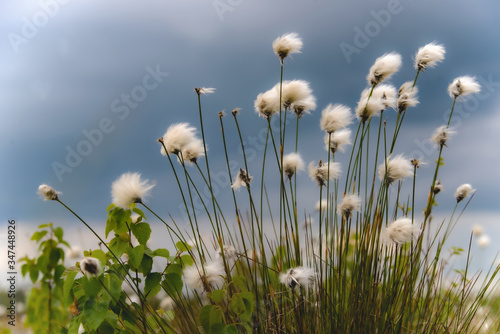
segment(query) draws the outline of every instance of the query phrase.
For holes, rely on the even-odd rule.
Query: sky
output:
[[[447,48],[444,62],[420,75],[418,81],[420,104],[407,113],[395,153],[421,157],[427,164],[418,171],[417,202],[423,208],[438,152],[428,140],[435,128],[446,122],[452,103],[446,89],[456,76],[474,75],[482,86],[481,93],[457,104],[452,125],[457,132],[444,152],[445,164],[440,177],[445,187],[435,217],[449,217],[454,205],[453,192],[459,184],[470,183],[477,191],[453,234],[452,244],[466,248],[473,224],[481,224],[493,241],[500,235],[499,175],[500,111],[500,25],[497,20],[500,4],[496,1],[367,1],[285,0],[134,1],[20,0],[0,3],[0,159],[2,163],[0,205],[2,220],[0,238],[5,241],[8,219],[14,219],[18,227],[18,254],[33,250],[28,238],[39,224],[50,222],[65,229],[68,240],[82,248],[96,247],[96,242],[73,216],[56,202],[43,202],[37,194],[38,186],[45,182],[61,192],[61,199],[99,231],[104,229],[112,182],[125,172],[139,172],[156,185],[147,203],[163,217],[170,215],[186,228],[178,190],[166,157],[161,156],[157,140],[172,123],[187,122],[199,128],[198,107],[194,87],[215,87],[217,93],[201,97],[211,170],[222,179],[226,169],[217,112],[241,107],[239,118],[248,152],[260,157],[267,123],[254,112],[253,103],[257,95],[279,82],[279,62],[271,47],[272,41],[284,33],[297,32],[305,43],[302,52],[286,59],[283,79],[301,79],[309,81],[317,99],[318,109],[301,119],[299,151],[306,162],[325,158],[323,136],[319,128],[320,111],[330,103],[341,103],[355,109],[361,90],[367,87],[366,76],[375,58],[394,50],[402,55],[403,67],[390,81],[396,87],[416,76],[412,60],[419,47],[436,40]],[[319,194],[316,186],[303,171],[299,181],[301,211],[313,212]],[[241,165],[242,157],[234,124],[228,116],[225,121],[230,159]],[[499,247],[493,242],[486,249],[474,246],[478,267],[489,266],[494,260]],[[219,189],[220,202],[230,209],[231,199],[228,183]],[[249,170],[259,170],[260,158],[250,161]],[[387,112],[384,118],[392,126],[396,114]],[[153,235],[153,241],[161,243],[165,234]],[[151,217],[151,223],[160,228],[160,224]],[[338,159],[345,164],[346,156]],[[245,200],[243,192],[237,198]]]

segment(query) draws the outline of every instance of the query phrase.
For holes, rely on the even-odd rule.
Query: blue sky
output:
[[[285,79],[302,79],[310,82],[318,103],[318,109],[301,120],[301,142],[299,148],[306,162],[325,157],[319,125],[319,113],[328,103],[342,103],[355,108],[360,93],[366,86],[366,75],[374,60],[386,52],[397,51],[403,56],[403,68],[390,80],[396,87],[415,76],[411,60],[419,47],[433,41],[444,44],[447,51],[445,62],[419,76],[420,105],[408,112],[395,153],[421,154],[428,165],[418,172],[423,181],[417,194],[425,200],[437,152],[427,141],[435,128],[443,124],[452,102],[446,91],[448,84],[457,76],[474,75],[483,86],[482,93],[457,106],[453,125],[457,131],[444,155],[446,164],[441,176],[445,187],[436,216],[446,217],[452,209],[454,188],[463,183],[471,183],[478,191],[456,231],[454,242],[463,246],[473,224],[482,224],[493,239],[500,234],[499,153],[500,26],[497,19],[500,5],[497,1],[340,1],[312,0],[128,1],[2,1],[0,13],[0,155],[3,167],[0,209],[3,219],[14,218],[19,222],[22,238],[32,233],[33,226],[50,221],[67,228],[70,239],[88,248],[96,245],[86,237],[76,236],[78,222],[58,204],[42,202],[36,193],[39,184],[47,183],[62,192],[62,199],[98,228],[103,228],[110,199],[110,184],[124,172],[137,171],[157,184],[148,203],[164,216],[169,213],[181,220],[179,195],[167,161],[160,153],[157,140],[171,123],[189,122],[198,127],[197,102],[193,87],[217,87],[216,93],[203,98],[205,126],[213,171],[225,171],[217,111],[241,107],[240,121],[249,147],[266,123],[252,111],[255,97],[279,81],[279,63],[270,46],[276,36],[296,31],[304,41],[303,52],[285,60]],[[312,212],[317,198],[317,188],[303,171],[299,185],[304,210]],[[242,163],[237,141],[231,140],[228,147],[231,158]],[[487,250],[477,250],[484,261],[492,259],[498,250],[493,243]],[[231,119],[227,117],[228,137],[237,139]],[[69,152],[79,150],[88,155],[68,158]],[[222,202],[231,200],[227,187],[220,196]],[[387,113],[388,124],[394,123],[395,114]],[[54,166],[68,166],[58,173]],[[256,158],[251,168],[260,166]]]

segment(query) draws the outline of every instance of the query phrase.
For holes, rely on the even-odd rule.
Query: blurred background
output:
[[[286,59],[284,78],[309,80],[319,108],[301,119],[299,151],[306,162],[327,158],[319,125],[320,111],[330,103],[341,103],[355,108],[361,92],[367,85],[365,78],[375,59],[387,52],[396,51],[403,56],[403,68],[389,81],[397,87],[414,77],[413,58],[419,47],[433,41],[445,45],[447,53],[444,62],[420,75],[418,81],[420,104],[407,113],[395,152],[423,159],[427,164],[418,170],[416,219],[425,205],[438,151],[428,140],[436,128],[446,122],[452,103],[446,88],[456,76],[473,75],[482,86],[482,92],[457,105],[452,125],[457,132],[444,151],[445,166],[439,171],[444,188],[434,215],[437,222],[450,216],[455,202],[454,191],[460,184],[469,183],[478,191],[453,232],[449,246],[467,248],[473,225],[480,224],[492,242],[480,244],[473,238],[473,265],[476,270],[489,268],[500,249],[496,241],[500,235],[500,158],[498,147],[500,140],[500,26],[498,19],[500,4],[496,1],[413,1],[409,0],[367,1],[285,0],[132,1],[20,0],[1,2],[0,8],[0,160],[2,164],[0,202],[0,246],[0,289],[5,287],[7,224],[9,219],[17,220],[17,258],[35,252],[29,239],[39,224],[51,222],[64,228],[66,240],[79,249],[97,248],[97,240],[60,204],[41,200],[37,194],[38,185],[47,183],[62,193],[60,198],[98,231],[103,233],[106,220],[106,207],[111,203],[110,190],[112,182],[125,172],[139,172],[156,185],[147,203],[165,219],[170,214],[184,231],[189,226],[183,215],[182,202],[167,159],[160,154],[160,146],[156,141],[172,123],[187,122],[199,128],[198,107],[194,87],[216,87],[216,93],[202,97],[205,130],[212,172],[217,179],[217,195],[228,211],[232,206],[217,112],[242,107],[239,118],[250,161],[249,171],[259,174],[266,122],[255,113],[253,103],[257,95],[279,82],[280,66],[271,46],[273,40],[284,33],[297,32],[305,43],[302,52]],[[299,213],[313,213],[318,197],[317,187],[303,171],[299,176]],[[232,117],[226,117],[229,157],[236,166],[242,166],[242,155]],[[165,246],[168,235],[163,225],[151,217],[153,244]],[[384,114],[390,132],[397,113],[389,111]],[[348,152],[338,157],[345,171]],[[245,191],[237,195],[246,204]],[[465,254],[455,263],[459,268]],[[30,286],[28,279],[18,284]],[[269,189],[271,199],[277,190]]]

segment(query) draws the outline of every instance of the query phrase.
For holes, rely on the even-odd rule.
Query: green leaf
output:
[[[176,243],[176,247],[180,252],[184,252],[189,251],[192,247],[186,243],[182,241],[180,241]]]
[[[165,279],[161,283],[165,290],[168,295],[173,296],[174,296],[181,292],[183,285],[182,276],[176,273],[169,273],[165,275]]]
[[[183,272],[182,266],[181,265],[176,263],[171,263],[173,264],[169,264],[167,268],[165,269],[165,273],[175,273],[181,276],[182,276]]]
[[[60,227],[56,227],[58,228],[54,229],[54,234],[60,243],[62,241],[63,237],[63,229]]]
[[[87,298],[95,298],[100,291],[102,287],[101,283],[100,282],[97,278],[93,277],[87,278],[89,277],[85,276],[83,278],[82,276],[83,287]]]
[[[54,248],[50,250],[49,261],[52,266],[56,266],[59,261],[59,260],[64,258],[64,253],[62,249],[58,248]]]
[[[47,227],[52,226],[52,223],[45,223],[47,224],[42,224],[38,226],[38,229],[46,228]]]
[[[162,278],[161,274],[157,272],[153,272],[153,273],[148,274],[145,280],[145,291],[144,289],[145,294],[148,298],[154,296],[159,292],[161,288],[160,283]]]
[[[237,287],[243,291],[248,291],[247,282],[247,281],[243,276],[239,275],[234,275],[232,278],[232,283]]]
[[[200,315],[200,322],[206,334],[216,334],[225,332],[225,326],[223,322],[223,314],[222,310],[218,307],[213,305],[207,305],[201,308]]]
[[[180,257],[180,262],[183,266],[184,267],[193,265],[194,262],[191,256],[192,255],[186,254],[181,256]]]
[[[23,277],[28,273],[30,266],[28,263],[26,263],[22,265],[21,268],[21,272]]]
[[[233,324],[226,326],[225,331],[228,334],[238,334],[238,332],[237,327]]]
[[[54,280],[57,282],[62,276],[66,269],[63,265],[57,265],[54,271]]]
[[[71,320],[68,330],[68,334],[78,334],[82,316],[80,315],[77,316]]]
[[[103,250],[98,249],[96,250],[92,250],[89,255],[90,256],[95,258],[99,260],[100,261],[102,266],[105,267],[107,263],[107,259],[106,255]]]
[[[111,295],[116,301],[120,298],[122,283],[123,285],[123,279],[119,277],[117,273],[115,271],[111,271],[109,275],[110,281],[109,285],[110,283],[109,290]]]
[[[141,245],[146,245],[150,237],[151,233],[151,229],[148,223],[139,223],[137,224],[133,224],[131,227],[132,232],[137,239]]]
[[[84,321],[87,326],[89,330],[93,331],[97,329],[106,317],[107,313],[107,306],[103,304],[96,302],[95,299],[89,299],[85,304],[82,314],[84,319]]]
[[[122,254],[126,252],[129,247],[130,239],[128,233],[124,233],[120,235],[116,235],[111,241],[110,240],[109,247],[112,252],[116,257],[120,258]]]
[[[138,208],[133,208],[132,211],[134,212],[145,219],[145,215],[143,211]]]
[[[117,234],[128,232],[127,222],[131,222],[130,216],[131,212],[130,210],[124,210],[120,208],[115,207],[110,212],[109,210],[106,224],[105,235],[107,239],[109,232],[113,231]]]
[[[133,248],[128,248],[127,253],[129,257],[129,263],[132,267],[134,269],[138,269],[141,264],[144,254],[144,247],[143,245],[139,245]]]
[[[157,256],[167,258],[167,260],[170,256],[170,254],[168,250],[163,248],[158,248],[160,249],[156,249],[153,253],[153,256]]]
[[[221,289],[219,290],[214,290],[209,294],[209,298],[211,298],[214,302],[219,303],[221,303],[224,297],[225,297],[226,291]]]
[[[63,290],[63,296],[65,305],[68,306],[74,301],[73,299],[73,295],[72,288],[74,280],[78,272],[77,271],[73,271],[69,273],[68,273],[65,280],[64,279]]]
[[[37,265],[34,265],[34,264],[30,266],[29,270],[30,278],[33,283],[37,283],[36,282],[38,278],[39,272]]]
[[[149,274],[151,272],[153,263],[153,259],[149,256],[145,254],[142,259],[141,265],[140,266],[139,271],[145,275]]]
[[[43,230],[41,231],[36,231],[31,238],[31,240],[33,240],[37,242],[41,240],[48,232],[47,230]]]

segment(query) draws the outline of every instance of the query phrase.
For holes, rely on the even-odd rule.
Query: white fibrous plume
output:
[[[382,229],[380,236],[382,243],[389,246],[394,245],[402,245],[411,241],[416,241],[420,233],[420,227],[416,224],[412,224],[412,220],[408,218],[400,218]]]
[[[444,59],[444,56],[446,52],[444,46],[436,43],[432,42],[420,48],[417,53],[415,57],[415,61],[414,65],[415,69],[420,70],[418,71],[423,71],[428,68],[431,68],[435,66]]]
[[[433,189],[433,193],[436,194],[437,194],[443,190],[443,186],[440,180],[438,178],[434,184]]]
[[[130,205],[134,203],[142,203],[144,197],[149,195],[150,190],[156,185],[152,184],[149,184],[149,180],[141,180],[141,175],[138,173],[124,173],[118,179],[113,182],[111,192],[112,198],[112,202],[118,207],[125,209],[129,209]]]
[[[224,279],[223,275],[225,274],[224,267],[223,263],[218,259],[217,260],[206,263],[202,269],[200,266],[194,265],[185,268],[183,272],[184,281],[187,286],[193,289],[209,292],[213,288],[221,287],[224,283]]]
[[[305,101],[309,104],[313,100],[315,104],[315,98],[313,97],[309,82],[302,80],[292,80],[290,81],[283,81],[282,86],[282,104],[283,108],[288,109],[293,104],[299,103],[301,101]],[[280,84],[278,83],[275,88],[279,97]]]
[[[376,86],[373,90],[372,94],[372,98],[378,99],[379,100],[383,103],[385,107],[384,109],[391,108],[396,108],[397,94],[396,88],[392,85],[386,84],[381,84]]]
[[[194,138],[191,142],[184,146],[184,147],[181,152],[182,158],[184,162],[189,162],[194,164],[197,163],[198,158],[204,155],[204,148],[203,141],[197,138]]]
[[[308,168],[311,179],[317,182],[319,186],[325,186],[328,179],[338,179],[340,175],[341,171],[340,167],[340,163],[335,162],[325,163],[320,159],[317,166],[313,163],[315,162],[310,162]]]
[[[268,119],[274,114],[278,113],[280,108],[280,100],[279,89],[278,91],[274,88],[258,95],[254,103],[255,111],[262,117]]]
[[[88,276],[93,277],[97,277],[101,275],[103,271],[103,269],[101,263],[97,258],[91,257],[85,257],[81,260],[80,265],[80,267],[84,273]]]
[[[314,270],[310,268],[306,267],[297,267],[289,269],[286,273],[281,273],[279,277],[281,283],[286,285],[288,287],[294,289],[297,285],[300,286],[306,287],[314,284],[316,276],[316,274]]]
[[[413,167],[410,160],[400,155],[393,158],[388,157],[386,163],[379,165],[378,170],[379,179],[388,183],[389,184],[393,183],[394,181],[404,179],[404,178],[413,176]]]
[[[335,131],[343,128],[351,124],[352,120],[352,116],[350,108],[344,105],[338,104],[333,105],[329,104],[322,112],[320,123],[321,129],[328,133],[331,133]]]
[[[287,175],[288,179],[291,179],[295,173],[299,170],[303,170],[304,168],[304,163],[302,159],[298,153],[290,153],[284,156],[283,157],[283,172]]]
[[[300,53],[303,45],[303,43],[297,33],[289,33],[281,36],[275,39],[272,44],[273,49],[280,59],[281,63],[289,54]]]
[[[195,136],[196,129],[188,124],[190,123],[178,123],[169,126],[163,137],[158,140],[163,144],[161,150],[161,155],[173,154],[177,154],[183,150],[185,146],[186,146],[194,141],[196,137]]]
[[[410,81],[409,81],[402,84],[398,92],[397,107],[398,113],[402,113],[404,111],[409,107],[415,107],[419,102],[417,96],[418,92],[418,88]]]
[[[371,88],[366,88],[362,93],[355,112],[357,118],[363,122],[365,122],[374,116],[378,116],[379,112],[386,109],[386,105],[383,99],[379,97],[373,96],[370,97]]]
[[[392,53],[385,54],[377,59],[370,69],[367,79],[370,86],[377,85],[383,81],[391,77],[394,73],[398,71],[401,66],[402,60],[401,55],[395,52],[390,52]]]
[[[446,126],[440,126],[440,127],[436,129],[431,139],[435,144],[437,147],[446,146],[446,144],[451,135],[455,134],[455,131],[454,131],[450,129]]]
[[[457,188],[455,192],[455,196],[457,203],[461,202],[464,199],[474,190],[470,184],[463,184]]]
[[[330,149],[333,155],[338,151],[344,152],[346,146],[351,144],[351,129],[343,129],[334,132],[330,134],[326,134],[324,138],[325,145],[327,150]]]
[[[305,113],[309,114],[310,112],[311,111],[316,109],[316,98],[312,95],[306,98],[292,103],[289,108],[292,112],[296,114],[298,118],[302,117]]]
[[[223,258],[223,254],[226,261],[231,261],[236,260],[237,256],[236,250],[233,246],[229,245],[224,245],[222,249],[224,250],[222,252],[220,248],[218,248],[216,254],[216,258],[222,260]]]
[[[216,89],[214,88],[203,87],[201,88],[195,88],[196,93],[199,95],[203,94],[204,95],[210,94],[214,93]]]
[[[464,97],[471,94],[480,92],[481,87],[476,81],[475,77],[467,76],[462,76],[457,78],[450,84],[448,88],[448,92],[450,97],[455,99],[459,97]]]
[[[355,195],[346,195],[342,200],[340,204],[338,204],[338,211],[347,219],[351,217],[352,213],[352,211],[359,211],[361,206],[361,200],[359,196]]]
[[[49,186],[45,184],[43,184],[39,186],[38,190],[38,194],[45,200],[58,200],[58,196],[59,192],[56,191],[56,190]]]
[[[249,187],[252,179],[252,176],[248,175],[248,174],[246,171],[246,170],[240,168],[240,170],[236,177],[236,180],[233,182],[232,187],[233,189],[237,189],[241,187],[242,186]]]

